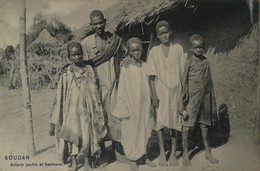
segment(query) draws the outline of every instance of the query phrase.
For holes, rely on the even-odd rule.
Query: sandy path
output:
[[[35,170],[39,171],[52,170],[69,170],[67,166],[38,166],[42,163],[54,163],[59,164],[58,156],[54,147],[55,138],[48,135],[48,121],[54,95],[54,91],[50,90],[32,91],[33,119],[35,138],[35,140],[37,155],[32,157],[28,160],[5,160],[5,156],[14,155],[26,155],[24,136],[24,124],[22,106],[22,96],[21,91],[17,90],[8,91],[0,87],[0,135],[1,139],[0,152],[0,171],[8,171],[15,170],[19,171],[24,170]],[[159,171],[183,170],[184,171],[198,171],[202,170],[213,171],[219,170],[230,171],[260,171],[260,141],[254,138],[250,130],[240,129],[235,130],[231,130],[231,135],[228,143],[220,147],[213,150],[213,155],[220,160],[220,163],[216,165],[212,165],[204,159],[204,155],[203,151],[196,154],[192,161],[193,167],[186,167],[182,166],[181,159],[179,159],[179,166],[165,168],[157,167],[153,169],[143,165],[138,168],[142,171],[148,170]],[[115,171],[121,171],[130,170],[128,166],[120,163],[116,161],[117,162],[112,163],[107,166],[94,170]],[[28,163],[35,166],[26,167]],[[16,166],[20,164],[24,164],[24,166]],[[155,159],[154,162],[157,163],[158,159]],[[11,164],[17,165],[11,167]],[[79,171],[83,171],[82,167]]]

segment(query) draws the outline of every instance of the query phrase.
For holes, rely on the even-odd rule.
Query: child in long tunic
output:
[[[73,64],[67,66],[67,67],[60,77],[52,111],[50,121],[51,128],[50,131],[50,135],[54,135],[54,131],[58,141],[58,147],[64,162],[67,163],[63,156],[69,153],[71,156],[73,169],[76,170],[77,168],[76,156],[82,154],[85,158],[85,168],[90,170],[91,169],[88,162],[88,155],[98,152],[100,148],[98,143],[104,138],[107,132],[105,125],[104,117],[99,93],[98,91],[94,73],[92,67],[82,63],[83,55],[82,46],[78,43],[74,42],[68,45],[68,55]]]
[[[152,130],[153,124],[153,120],[151,112],[151,98],[148,77],[145,72],[145,68],[147,68],[147,63],[142,62],[140,58],[142,54],[142,46],[140,38],[131,38],[127,44],[129,52],[129,56],[122,62],[122,66],[120,75],[116,106],[112,114],[121,120],[121,141],[124,151],[125,155],[129,160],[130,165],[133,170],[137,169],[136,161],[143,157],[146,153],[146,146]],[[146,157],[146,161],[145,163],[152,167],[156,166]]]
[[[176,157],[176,131],[181,131],[182,124],[181,121],[181,117],[183,110],[183,105],[182,101],[183,91],[182,82],[184,71],[184,65],[186,60],[186,56],[181,45],[176,43],[172,43],[171,37],[172,33],[168,22],[164,21],[157,22],[156,29],[157,37],[161,43],[159,46],[154,46],[149,53],[147,60],[149,64],[150,68],[150,80],[152,91],[153,106],[158,107],[156,114],[156,124],[155,129],[157,132],[159,139],[160,152],[159,161],[159,166],[167,166],[166,160],[166,156],[164,146],[163,129],[166,128],[171,129],[172,133],[172,149],[171,154],[169,160],[169,166],[175,166],[179,164]]]
[[[207,58],[203,56],[204,47],[204,43],[203,38],[199,35],[193,35],[190,39],[190,50],[193,54],[191,58],[187,60],[186,73],[187,77],[188,89],[188,101],[184,115],[183,129],[182,136],[184,152],[183,153],[183,165],[191,165],[188,152],[188,132],[196,123],[200,124],[205,151],[205,158],[214,164],[219,162],[213,157],[210,152],[207,138],[208,134],[208,127],[213,125],[213,123],[217,121],[217,116],[215,98],[214,91],[209,62]]]

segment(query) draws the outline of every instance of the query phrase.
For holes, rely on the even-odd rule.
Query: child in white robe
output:
[[[183,86],[182,84],[184,72],[184,65],[186,61],[186,56],[181,45],[176,43],[172,43],[172,31],[170,27],[168,22],[164,21],[159,21],[156,26],[156,33],[157,37],[160,41],[160,45],[153,47],[150,51],[147,60],[150,70],[150,80],[152,91],[152,97],[153,105],[157,108],[156,113],[156,124],[155,129],[158,133],[160,150],[159,163],[160,166],[167,166],[166,157],[164,146],[164,141],[163,132],[164,128],[170,129],[172,134],[171,140],[172,146],[171,154],[169,158],[169,166],[178,166],[178,161],[176,157],[176,134],[181,131],[182,126],[182,122],[183,104],[182,100],[184,96]]]
[[[147,64],[144,62],[142,62],[140,58],[142,54],[142,44],[140,38],[131,38],[127,44],[129,52],[129,56],[125,58],[122,64],[120,76],[119,83],[117,98],[117,103],[115,108],[112,113],[113,115],[121,120],[121,143],[123,147],[126,158],[130,161],[128,162],[132,170],[136,170],[137,166],[136,161],[143,157],[146,153],[146,146],[152,130],[153,124],[153,118],[151,112],[151,98],[148,77],[145,72],[145,68],[147,68]],[[155,167],[155,165],[146,157],[145,163],[151,167]]]

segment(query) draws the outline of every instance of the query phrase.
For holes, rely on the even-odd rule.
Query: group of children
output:
[[[68,44],[68,54],[71,64],[66,66],[65,70],[60,77],[50,121],[51,125],[50,135],[57,135],[57,146],[61,153],[62,160],[65,164],[69,159],[63,156],[69,156],[73,169],[77,171],[77,156],[85,156],[85,169],[90,171],[88,157],[93,155],[100,156],[100,151],[105,152],[104,141],[112,137],[111,141],[116,141],[123,149],[123,153],[115,153],[118,160],[129,164],[132,170],[137,170],[137,163],[142,159],[150,167],[157,166],[148,159],[146,153],[147,143],[153,129],[158,132],[160,152],[158,166],[178,166],[178,160],[176,154],[176,135],[182,131],[183,153],[183,164],[187,166],[191,165],[188,150],[188,132],[196,123],[200,124],[205,151],[205,158],[214,164],[219,162],[212,156],[207,139],[209,126],[212,126],[217,119],[216,106],[213,85],[210,70],[209,61],[203,56],[204,46],[203,38],[199,35],[193,35],[189,40],[192,57],[184,53],[181,44],[172,43],[172,31],[167,21],[159,21],[156,26],[156,35],[160,42],[160,45],[152,47],[147,58],[147,63],[141,60],[143,49],[141,40],[135,37],[128,40],[127,45],[127,52],[121,61],[115,57],[122,42],[116,44],[117,40],[112,38],[104,31],[105,25],[105,20],[102,12],[95,10],[90,14],[91,26],[95,32],[93,42],[101,41],[93,46],[88,44],[89,39],[81,44],[75,42]],[[171,130],[171,153],[167,164],[163,137],[164,127]],[[119,120],[119,129],[114,129],[106,123],[110,121],[110,114]],[[114,137],[115,131],[121,132],[119,138]],[[116,61],[120,61],[120,70],[116,68]],[[118,78],[113,72],[120,71]],[[118,47],[111,50],[111,45]],[[84,59],[84,55],[90,56]]]

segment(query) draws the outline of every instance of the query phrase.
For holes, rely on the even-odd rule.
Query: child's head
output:
[[[103,13],[99,10],[93,10],[90,15],[90,19],[91,23],[90,24],[92,28],[97,35],[101,35],[101,34],[105,33],[106,18],[105,20]]]
[[[130,39],[129,39],[127,43],[127,47],[129,52],[129,55],[133,58],[137,60],[140,60],[142,53],[143,49],[142,47],[142,43],[141,39],[137,38],[138,37],[134,37]]]
[[[191,36],[189,40],[190,48],[190,50],[193,54],[194,55],[197,57],[201,56],[203,54],[204,50],[204,41],[202,36],[197,34],[195,34]]]
[[[15,50],[13,46],[7,46],[5,50],[5,56],[7,59],[8,60],[14,60],[15,58]]]
[[[169,44],[171,42],[171,38],[172,32],[170,26],[168,22],[163,20],[163,21],[158,22],[156,25],[156,33],[157,37],[163,45],[164,44]]]
[[[83,52],[81,44],[77,42],[73,42],[69,44],[68,47],[68,57],[73,63],[78,64],[82,61],[83,57]]]

